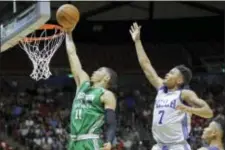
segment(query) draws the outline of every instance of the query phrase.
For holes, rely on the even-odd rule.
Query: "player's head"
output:
[[[94,84],[98,83],[99,84],[105,88],[111,89],[115,89],[117,86],[117,74],[113,69],[105,67],[101,67],[92,74],[91,79],[92,83]]]
[[[176,88],[181,88],[186,85],[188,85],[192,77],[192,73],[190,69],[187,67],[183,65],[178,65],[180,66],[177,66],[170,70],[166,75],[164,80],[164,84],[169,88],[173,88],[178,87]]]
[[[223,142],[225,142],[224,140],[225,136],[224,138],[225,124],[225,120],[224,116],[219,116],[214,119],[214,120],[210,122],[209,126],[205,128],[202,135],[202,139],[203,139],[210,144],[211,141],[213,140],[217,140]]]

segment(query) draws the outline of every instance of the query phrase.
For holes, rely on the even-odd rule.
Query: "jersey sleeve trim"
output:
[[[191,107],[191,105],[190,105],[186,102],[184,101],[186,100],[182,99],[182,91],[184,90],[180,89],[180,94],[179,98],[182,104],[186,105],[187,106]]]
[[[179,97],[180,101],[184,104],[184,100],[182,98],[182,88],[180,91]]]

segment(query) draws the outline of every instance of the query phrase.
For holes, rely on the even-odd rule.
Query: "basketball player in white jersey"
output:
[[[186,140],[187,140],[190,130],[190,124],[191,114],[193,114],[205,118],[209,118],[213,117],[213,112],[205,101],[199,98],[192,90],[187,89],[183,88],[188,85],[192,77],[192,72],[188,68],[183,65],[177,66],[175,67],[167,73],[164,79],[160,78],[157,74],[146,54],[142,45],[140,38],[140,31],[141,27],[136,23],[131,26],[130,33],[134,42],[139,62],[141,67],[150,83],[156,88],[158,92],[155,100],[152,129],[153,136],[157,144],[153,146],[152,150],[189,150],[191,149],[189,145]],[[184,103],[189,104],[184,106]],[[194,107],[188,107],[192,105]]]
[[[225,138],[224,134],[225,128],[225,120],[224,116],[218,116],[212,121],[211,122],[208,127],[205,128],[202,135],[202,139],[206,141],[209,146],[205,147],[203,147],[197,150],[224,150]]]

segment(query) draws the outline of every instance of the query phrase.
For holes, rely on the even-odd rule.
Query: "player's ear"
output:
[[[109,81],[111,78],[109,74],[105,74],[104,79],[102,79],[106,82],[110,82]]]
[[[214,128],[211,134],[212,137],[216,137],[218,131],[215,129]]]
[[[176,83],[179,85],[183,84],[182,83],[182,81],[180,77],[179,76],[176,80]]]
[[[183,78],[182,75],[179,75],[177,81],[178,84],[181,85],[182,85],[184,81],[183,82]]]

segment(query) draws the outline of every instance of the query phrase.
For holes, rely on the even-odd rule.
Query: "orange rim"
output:
[[[57,29],[61,31],[60,33],[52,35],[53,36],[39,37],[26,37],[20,41],[22,42],[26,42],[30,43],[28,42],[41,41],[48,40],[59,37],[60,36],[64,34],[63,28],[61,26],[52,24],[45,24],[38,29],[36,30],[50,30]]]

